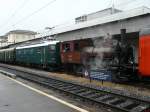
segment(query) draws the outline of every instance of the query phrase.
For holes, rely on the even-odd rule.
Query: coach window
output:
[[[75,43],[74,45],[74,49],[75,51],[79,51],[80,50],[79,47],[79,43]]]
[[[31,49],[30,52],[31,55],[33,53],[33,49]]]
[[[19,49],[18,54],[21,54],[21,51]]]
[[[26,54],[26,50],[24,50],[24,54]]]
[[[37,53],[41,53],[42,48],[41,50],[41,48],[37,48]]]
[[[51,45],[50,44],[49,49],[54,51],[56,49],[55,45]]]
[[[63,51],[66,52],[70,51],[71,49],[70,50],[70,45],[71,44],[67,43],[63,45]]]

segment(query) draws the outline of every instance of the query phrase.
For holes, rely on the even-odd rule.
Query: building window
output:
[[[31,49],[30,52],[31,55],[33,53],[33,49]]]
[[[87,21],[87,15],[82,15],[84,16],[77,17],[75,20],[76,23],[78,23],[82,22]]]
[[[38,48],[37,50],[37,54],[38,52],[40,54],[42,49],[40,48]]]
[[[21,53],[20,49],[18,52],[19,56]]]

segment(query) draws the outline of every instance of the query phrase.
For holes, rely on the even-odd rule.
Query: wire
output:
[[[35,11],[24,17],[14,24],[12,25],[16,25],[25,20],[29,18],[35,14],[39,12],[53,3],[57,1],[56,0],[52,0],[54,1],[51,1],[46,4],[40,8]]]
[[[50,5],[56,1],[57,0],[53,0],[49,2],[35,11],[29,14],[18,21],[14,24],[13,23],[14,26],[22,22],[23,21],[24,21],[34,15],[42,10]],[[137,1],[138,0],[133,0],[135,1],[130,1],[129,3],[129,1],[122,3],[121,3],[116,6],[122,6],[122,5],[126,6],[130,3]],[[65,21],[65,23],[58,25],[60,24],[56,25],[54,26],[56,27],[60,26],[66,23]],[[113,0],[110,1],[112,2]]]
[[[35,11],[24,17],[17,22],[12,25],[13,27],[26,19],[30,18],[32,16],[42,10],[47,7],[51,4],[55,2],[57,0],[52,0],[54,1],[51,1],[46,4]],[[5,27],[6,25],[5,24],[8,24],[10,22],[8,21],[9,22],[4,24]],[[4,30],[3,29],[3,31],[4,31]]]
[[[58,27],[57,28],[66,24],[75,19],[73,18],[72,20],[71,18],[69,22],[69,20],[65,22],[61,23],[63,24],[58,24],[53,26],[54,28]],[[125,5],[125,6],[129,4],[130,3],[132,3],[128,1],[126,2],[121,3],[117,5],[116,6],[120,5],[119,6]],[[111,4],[111,7],[114,2],[114,0],[110,0],[108,8]],[[134,2],[138,0],[133,0],[135,1],[131,1]]]
[[[22,9],[29,0],[24,0],[20,6],[15,10],[5,22],[2,22],[4,23],[0,25],[0,27],[3,27],[5,25],[6,26],[10,21],[10,19],[11,21],[13,17]]]
[[[110,1],[107,7],[111,7],[112,5],[112,0],[110,0]]]

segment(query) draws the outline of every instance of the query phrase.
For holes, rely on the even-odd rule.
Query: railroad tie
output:
[[[116,106],[120,108],[124,108],[134,103],[133,101],[127,100],[126,101],[120,104],[116,105]]]
[[[105,95],[103,96],[102,96],[98,98],[95,99],[98,101],[100,101],[107,98],[112,97],[111,95]]]
[[[130,111],[133,112],[143,112],[145,110],[150,108],[150,105],[142,104],[141,104],[137,106]]]

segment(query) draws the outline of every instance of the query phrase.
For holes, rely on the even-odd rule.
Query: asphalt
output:
[[[25,87],[12,80],[11,80],[5,76],[0,74],[0,112],[80,112],[68,106],[58,102],[41,94],[40,94]]]

